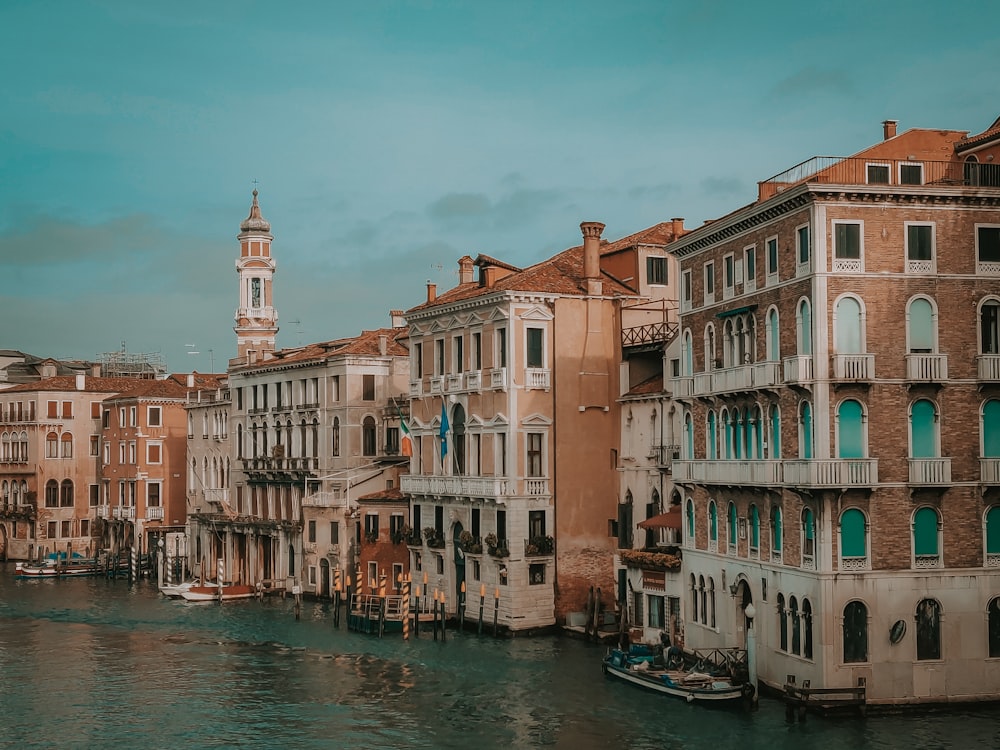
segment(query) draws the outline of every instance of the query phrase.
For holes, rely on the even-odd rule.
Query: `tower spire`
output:
[[[239,306],[236,311],[234,330],[237,336],[238,353],[231,365],[248,364],[268,358],[275,349],[278,315],[273,303],[273,276],[277,266],[271,255],[271,225],[262,215],[258,199],[258,192],[256,188],[252,191],[252,201],[249,214],[240,225],[240,233],[236,236],[240,244],[240,256],[236,261],[236,269],[239,279]]]

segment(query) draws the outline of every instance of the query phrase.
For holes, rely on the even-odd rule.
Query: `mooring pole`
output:
[[[458,606],[458,630],[464,630],[464,623],[466,606],[467,592],[466,582],[463,580],[460,587],[460,592]]]
[[[477,634],[481,637],[483,626],[484,604],[486,591],[484,583],[481,583],[480,592],[480,602]]]
[[[410,632],[410,575],[404,576],[400,573],[400,579],[402,594],[402,617],[403,637],[404,641],[408,641]]]
[[[433,593],[432,620],[433,628],[433,637],[435,641],[438,639],[438,608],[437,604],[438,598],[438,593],[436,589]]]
[[[496,637],[497,635],[497,631],[498,613],[500,592],[499,587],[495,587],[494,597],[495,601],[494,606],[493,631],[493,636]]]
[[[446,595],[444,591],[442,591],[440,597],[441,623],[441,637],[442,643],[446,641]]]

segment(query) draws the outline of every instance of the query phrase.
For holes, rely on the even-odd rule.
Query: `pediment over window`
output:
[[[551,418],[539,413],[535,413],[524,417],[521,421],[521,425],[525,427],[540,426],[548,427],[552,425],[553,421]]]
[[[540,306],[535,306],[518,315],[521,320],[546,321],[551,321],[554,316],[551,311],[544,307]]]
[[[507,418],[503,413],[499,413],[485,422],[486,426],[495,426],[500,425],[507,426],[509,423]]]

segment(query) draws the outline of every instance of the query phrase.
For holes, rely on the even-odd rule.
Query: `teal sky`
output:
[[[482,252],[525,266],[580,242],[580,221],[603,221],[610,240],[677,216],[694,226],[754,200],[756,183],[814,155],[848,155],[881,139],[881,120],[898,119],[901,126],[982,131],[1000,114],[997,33],[1000,3],[878,2],[502,2],[185,2],[3,0],[0,11],[0,259],[0,346],[45,356],[91,358],[126,345],[131,352],[161,352],[171,370],[220,370],[235,352],[236,236],[257,179],[263,215],[272,223],[280,347],[330,339],[389,324],[388,311],[421,303],[428,278],[444,289],[456,283],[457,257]]]

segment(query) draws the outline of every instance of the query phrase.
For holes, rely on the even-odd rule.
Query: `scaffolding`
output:
[[[124,340],[119,351],[103,353],[99,358],[102,376],[116,378],[161,379],[165,378],[167,373],[165,364],[162,356],[159,352],[147,353],[131,353],[127,351]]]

